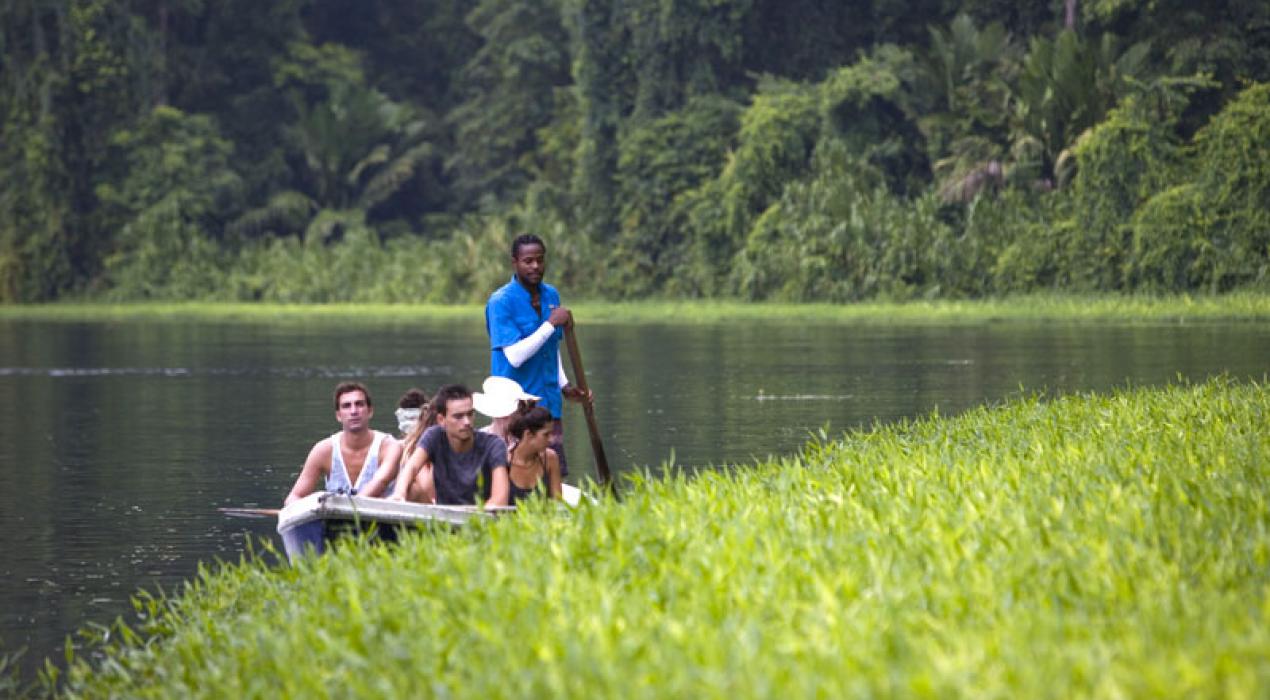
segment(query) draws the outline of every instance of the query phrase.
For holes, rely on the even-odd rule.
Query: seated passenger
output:
[[[553,425],[550,412],[543,407],[535,407],[515,418],[509,429],[510,439],[508,450],[509,504],[513,505],[535,493],[545,495],[558,500],[562,498],[562,482],[560,465],[557,453],[548,446],[552,436]]]
[[[428,403],[428,397],[422,389],[412,388],[405,392],[399,400],[395,413],[398,423],[398,442],[404,446],[406,439],[412,430],[417,424],[420,417]]]
[[[440,417],[438,409],[438,395],[434,395],[433,399],[429,401],[421,408],[421,412],[414,425],[402,441],[403,449],[401,463],[403,466],[418,446],[418,442],[424,432],[431,427],[441,425]]]
[[[377,489],[381,489],[388,485],[396,473],[402,449],[390,435],[370,429],[369,423],[374,414],[371,395],[364,385],[356,382],[343,382],[336,386],[334,393],[335,417],[341,425],[341,431],[319,441],[312,447],[297,479],[284,503],[289,504],[313,493],[316,489],[320,478],[325,477],[325,490],[330,491],[378,495],[379,491],[371,487],[372,483],[378,483]]]
[[[435,400],[429,401],[422,390],[411,388],[399,400],[399,407],[396,412],[399,430],[403,433],[403,437],[396,440],[402,449],[397,465],[404,465],[417,447],[419,439],[427,428],[437,424],[437,415],[435,407]],[[372,495],[379,497],[391,497],[395,489],[397,473],[381,473],[378,479],[366,485],[360,493],[367,496]],[[418,408],[410,408],[409,404],[419,401]]]
[[[486,507],[508,505],[508,486],[506,442],[495,435],[475,431],[472,424],[474,414],[472,393],[461,385],[450,385],[440,388],[434,398],[440,424],[426,429],[402,469],[391,497],[395,499],[446,505],[472,505],[480,494]]]

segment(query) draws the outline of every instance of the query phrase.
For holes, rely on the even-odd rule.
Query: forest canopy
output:
[[[0,9],[0,301],[183,299],[305,301],[480,301],[507,276],[507,244],[518,232],[536,232],[549,242],[554,278],[579,297],[701,297],[844,302],[868,298],[976,297],[1045,289],[1110,292],[1217,292],[1270,285],[1270,7],[1250,0],[1216,0],[1199,7],[1174,0],[832,2],[828,0],[282,0],[271,2],[181,0],[10,0]]]

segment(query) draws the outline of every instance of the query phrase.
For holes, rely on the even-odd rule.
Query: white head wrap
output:
[[[423,411],[419,408],[399,408],[395,410],[395,415],[398,421],[399,432],[406,435],[414,426]]]

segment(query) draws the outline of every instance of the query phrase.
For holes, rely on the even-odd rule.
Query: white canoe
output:
[[[404,526],[413,526],[425,523],[436,523],[454,527],[463,525],[472,518],[491,517],[501,509],[487,510],[472,506],[433,505],[323,492],[316,492],[285,507],[278,514],[277,531],[282,538],[288,558],[292,560],[306,552],[322,553],[329,541],[343,534],[368,531],[374,526],[374,533],[379,539],[394,541],[399,530]]]
[[[473,518],[489,518],[500,512],[515,511],[514,507],[486,509],[475,506],[463,506],[423,504],[318,491],[285,507],[278,514],[277,532],[281,535],[288,560],[293,560],[307,552],[322,553],[331,540],[343,534],[372,531],[379,540],[395,541],[400,528],[428,523],[459,527]],[[582,499],[583,495],[579,488],[565,484],[562,495],[565,503],[574,508]]]

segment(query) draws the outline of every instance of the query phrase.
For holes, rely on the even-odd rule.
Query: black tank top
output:
[[[522,488],[517,485],[511,480],[510,475],[511,467],[509,454],[508,474],[509,488],[509,505],[514,505],[519,501],[527,498],[537,493],[545,497],[548,495],[546,483],[547,483],[548,477],[545,462],[542,466],[542,472],[536,483],[532,486],[527,488]]]
[[[539,478],[536,484],[528,488],[522,488],[509,480],[510,491],[509,496],[509,505],[515,505],[518,501],[526,499],[535,494],[546,494],[545,482],[546,480],[545,475]]]

